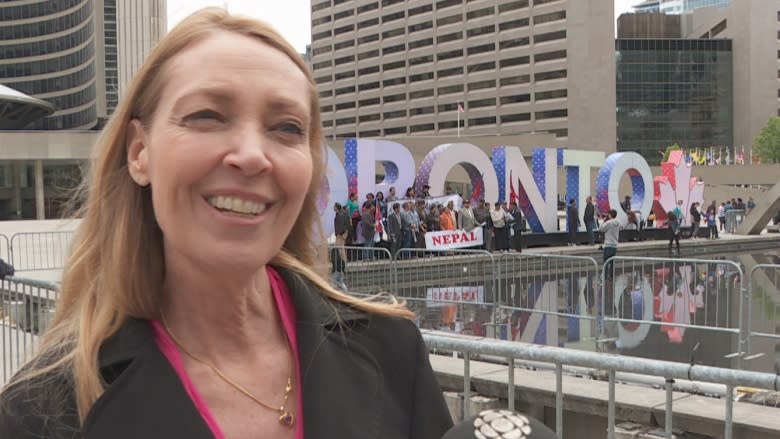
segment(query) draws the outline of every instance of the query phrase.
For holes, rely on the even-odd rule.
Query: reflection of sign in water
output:
[[[440,302],[457,302],[477,304],[484,304],[484,286],[455,286],[453,287],[443,287],[427,288],[426,293],[426,298],[428,301],[428,306],[441,306],[445,304]]]
[[[462,248],[472,247],[482,245],[483,241],[482,227],[478,227],[468,232],[464,230],[441,231],[429,232],[425,233],[425,237],[426,249],[440,250]]]
[[[690,287],[692,280],[692,267],[688,265],[679,267],[679,273],[671,273],[672,277],[671,294],[666,282],[658,293],[659,303],[659,307],[658,311],[662,321],[686,324],[691,324],[691,313],[695,312],[697,308],[704,308],[703,295],[692,292]],[[662,326],[660,330],[666,332],[671,343],[681,343],[686,328],[680,327]]]
[[[653,290],[647,278],[643,277],[634,280],[635,276],[623,274],[617,277],[614,284],[615,305],[619,318],[639,320],[653,320]],[[618,327],[618,339],[617,344],[619,348],[633,348],[639,345],[648,335],[650,328],[650,324],[628,323],[620,323]],[[624,300],[630,300],[630,304],[623,303]],[[637,277],[642,274],[638,272]]]

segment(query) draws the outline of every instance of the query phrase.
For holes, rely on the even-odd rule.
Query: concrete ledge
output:
[[[564,405],[564,432],[577,431],[578,435],[564,437],[600,437],[605,433],[608,409],[608,382],[563,375]],[[673,428],[705,438],[721,438],[724,432],[725,404],[724,400],[678,392],[673,392]],[[616,418],[618,422],[629,421],[651,426],[664,427],[666,394],[664,390],[637,385],[617,383],[616,392]],[[554,412],[556,392],[555,376],[552,372],[516,368],[514,372],[516,406],[522,411]],[[733,410],[734,438],[768,439],[780,437],[780,409],[735,401]],[[508,370],[505,366],[471,360],[472,390],[482,395],[507,399]],[[463,392],[463,360],[449,356],[430,355],[430,360],[439,381],[444,390]],[[583,418],[576,415],[586,415],[592,425],[588,436],[579,425],[571,425],[571,421]],[[554,425],[554,421],[546,420],[547,425]]]

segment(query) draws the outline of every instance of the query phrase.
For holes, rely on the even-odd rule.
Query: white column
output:
[[[36,160],[35,163],[34,173],[35,177],[35,188],[36,210],[36,219],[40,220],[45,219],[45,200],[44,189],[43,166],[43,160]]]

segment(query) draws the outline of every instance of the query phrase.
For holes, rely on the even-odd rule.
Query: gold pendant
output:
[[[280,413],[279,419],[279,423],[284,426],[287,427],[292,427],[294,424],[294,415],[288,411],[284,411]]]

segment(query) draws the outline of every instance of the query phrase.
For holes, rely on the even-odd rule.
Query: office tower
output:
[[[548,132],[554,134],[560,144],[569,144],[578,148],[611,151],[615,148],[613,3],[601,0],[408,0],[315,0],[312,4],[312,66],[320,93],[325,134],[328,138],[453,135],[486,135]]]

